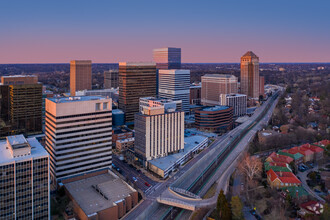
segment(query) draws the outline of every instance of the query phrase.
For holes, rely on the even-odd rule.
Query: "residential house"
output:
[[[268,162],[284,163],[290,164],[293,160],[293,158],[289,157],[289,156],[277,154],[278,153],[273,152],[266,160]]]
[[[287,163],[282,163],[270,162],[266,162],[264,163],[265,171],[267,171],[271,169],[276,172],[281,172],[279,171],[286,172],[292,172],[292,171]]]
[[[267,172],[267,181],[271,187],[272,188],[281,188],[291,186],[299,186],[301,185],[301,181],[291,172],[285,172],[279,171],[281,172],[276,172],[271,169]]]
[[[308,149],[314,152],[314,161],[318,161],[322,159],[323,157],[324,149],[323,149],[320,147],[313,145],[309,144],[305,144],[301,146],[300,147],[304,149]]]
[[[291,157],[294,161],[295,165],[298,165],[302,163],[303,161],[304,156],[300,153],[299,152],[297,149],[290,149],[288,150],[282,150],[278,152],[278,154],[287,156]]]

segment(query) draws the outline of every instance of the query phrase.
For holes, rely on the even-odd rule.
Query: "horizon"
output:
[[[280,0],[275,2],[243,1],[228,2],[212,1],[191,1],[183,0],[179,2],[172,0],[166,2],[142,1],[99,1],[95,3],[85,0],[80,0],[48,2],[37,0],[33,1],[13,0],[0,3],[0,30],[6,30],[2,34],[0,60],[0,64],[65,63],[70,60],[90,59],[96,63],[105,63],[110,60],[115,63],[130,60],[134,62],[152,60],[152,49],[171,46],[182,48],[182,63],[237,63],[245,52],[251,50],[258,55],[261,63],[330,63],[330,45],[328,41],[330,37],[330,15],[327,11],[330,5],[329,1],[322,1],[317,4],[309,1],[290,1]]]

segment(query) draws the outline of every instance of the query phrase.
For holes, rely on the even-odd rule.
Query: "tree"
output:
[[[325,204],[324,205],[323,212],[320,217],[321,220],[326,220],[330,219],[330,207],[328,203],[327,203]]]
[[[231,214],[231,210],[229,205],[227,201],[226,201],[224,205],[221,208],[221,220],[231,220],[232,215]]]
[[[217,208],[217,214],[220,220],[221,212],[221,207],[225,205],[224,204],[228,201],[227,200],[224,194],[224,190],[223,192],[222,188],[218,196],[217,201],[217,205],[216,210]]]
[[[239,197],[238,196],[234,196],[231,199],[231,201],[230,205],[231,203],[232,215],[232,219],[235,220],[243,220],[244,218],[243,211],[242,213],[243,207],[243,205]]]
[[[253,179],[260,176],[262,171],[262,163],[260,159],[254,156],[251,156],[247,153],[245,153],[241,162],[239,163],[238,168],[239,172],[243,174],[245,177],[247,181],[248,185],[252,186],[253,184]]]

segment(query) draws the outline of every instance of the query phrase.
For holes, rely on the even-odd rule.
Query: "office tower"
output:
[[[71,96],[75,96],[76,91],[84,90],[88,90],[92,89],[92,61],[90,60],[73,60],[71,61],[70,62],[70,90]]]
[[[156,96],[156,65],[153,63],[132,63],[120,62],[119,65],[119,109],[124,110],[126,123],[134,123],[134,114],[139,112],[139,98],[149,96]]]
[[[169,70],[159,70],[159,97],[162,98],[166,98],[176,100],[182,100],[182,109],[178,109],[188,113],[189,111],[190,81],[190,70],[176,70],[173,69]]]
[[[2,76],[1,81],[0,89],[1,103],[1,120],[0,137],[3,138],[10,135],[20,134],[24,134],[28,135],[33,134],[37,134],[42,132],[42,84],[38,82],[37,76],[29,75],[16,75],[14,76]]]
[[[47,152],[35,138],[31,138],[25,139],[23,135],[19,135],[15,136],[9,136],[4,140],[0,141],[0,215],[0,219],[50,219],[49,186],[49,156]]]
[[[119,85],[119,74],[118,70],[111,70],[107,71],[104,71],[104,88],[106,89],[117,88]]]
[[[168,154],[178,152],[184,149],[184,112],[176,109],[177,104],[181,101],[176,101],[161,99],[157,99],[150,97],[140,99],[141,107],[140,112],[135,115],[135,152],[140,159],[144,162],[155,158],[167,156]]]
[[[159,70],[162,69],[181,69],[181,48],[165,47],[167,48],[162,48],[154,49],[153,52],[153,59],[156,64],[157,69],[156,76],[156,92],[158,96],[159,94]]]
[[[247,106],[247,96],[243,94],[221,94],[220,97],[220,105],[230,106],[233,107],[234,111],[234,116],[237,117],[242,116],[246,114]]]
[[[181,48],[165,47],[167,48],[163,48],[155,49],[153,51],[153,57],[155,64],[156,62],[157,69],[180,69],[181,67]]]
[[[265,93],[264,88],[265,79],[264,76],[260,76],[259,79],[260,88],[259,89],[260,95],[264,96]]]
[[[237,77],[233,76],[234,75],[216,74],[207,74],[201,77],[202,84],[201,95],[201,101],[202,105],[210,106],[219,105],[219,98],[220,94],[223,94],[238,93],[238,88]]]
[[[45,127],[46,143],[45,147],[51,157],[51,177],[54,182],[58,182],[62,179],[74,175],[110,167],[112,162],[112,110],[111,99],[98,96],[82,96],[84,97],[51,98],[46,100],[46,122]]]
[[[240,81],[241,91],[240,93],[248,96],[248,98],[259,98],[259,86],[260,88],[259,81],[259,57],[258,57],[251,51],[246,52],[241,58],[241,77]]]

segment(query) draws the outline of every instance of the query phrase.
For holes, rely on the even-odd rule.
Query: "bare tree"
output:
[[[262,170],[262,163],[260,159],[254,156],[251,156],[247,153],[245,153],[241,161],[238,166],[238,170],[244,175],[247,181],[247,183],[249,183],[253,182],[254,178],[259,177],[260,177]]]

